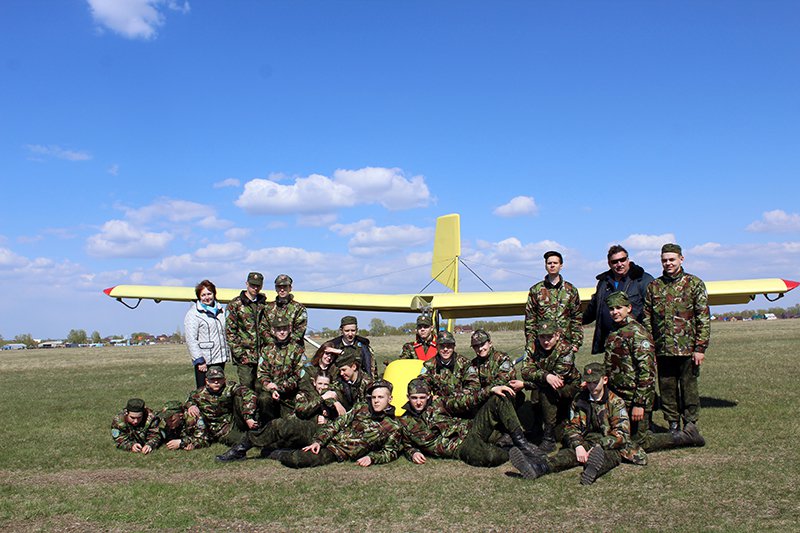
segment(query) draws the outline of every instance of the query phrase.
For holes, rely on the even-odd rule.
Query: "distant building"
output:
[[[20,350],[27,349],[26,345],[22,343],[11,343],[2,346],[2,350]]]

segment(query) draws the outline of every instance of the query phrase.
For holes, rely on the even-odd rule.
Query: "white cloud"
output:
[[[164,8],[186,14],[191,10],[188,1],[180,2],[173,0],[87,0],[93,17],[97,24],[129,39],[151,39],[156,37],[158,28],[164,25],[165,16],[162,12]]]
[[[320,227],[329,225],[336,221],[337,217],[337,214],[323,214],[319,215],[303,215],[298,217],[298,225],[308,227]]]
[[[210,206],[190,201],[182,200],[175,200],[167,198],[160,198],[151,204],[140,208],[130,208],[123,206],[121,208],[124,212],[127,218],[138,224],[142,224],[162,219],[173,223],[188,222],[200,219],[207,219],[215,216],[215,210]]]
[[[746,230],[750,232],[800,232],[800,214],[796,213],[789,214],[782,210],[773,210],[762,213],[762,219],[754,222],[747,226]]]
[[[667,243],[672,243],[676,242],[675,234],[669,233],[659,235],[631,234],[625,239],[621,243],[624,247],[636,250],[660,250],[661,246]]]
[[[164,252],[174,236],[167,232],[149,232],[136,228],[127,221],[119,220],[109,220],[103,226],[100,233],[90,236],[87,240],[86,252],[95,257],[113,257],[144,258],[155,257]]]
[[[194,256],[202,260],[213,260],[232,261],[243,256],[246,250],[242,244],[237,242],[227,242],[229,243],[215,244],[210,244],[196,251]]]
[[[252,230],[247,228],[234,227],[229,229],[225,232],[225,236],[227,240],[234,241],[239,241],[243,240],[251,234]]]
[[[110,175],[117,176],[119,172],[119,165],[117,164],[112,164],[107,170],[107,171]]]
[[[285,266],[293,267],[300,266],[320,266],[326,261],[325,254],[318,252],[308,251],[301,248],[287,247],[271,247],[250,251],[245,255],[244,262],[249,265],[257,265],[262,268]]]
[[[409,179],[405,178],[402,171],[397,168],[366,167],[358,170],[336,170],[331,178],[316,173],[306,177],[295,178],[293,183],[283,185],[271,179],[254,179],[246,183],[243,192],[234,204],[252,214],[321,214],[356,205],[379,204],[388,209],[395,210],[426,206],[432,200],[423,176],[415,176]]]
[[[498,207],[493,212],[494,214],[501,217],[531,216],[538,214],[538,208],[533,197],[527,196],[517,196],[510,200],[508,203]]]
[[[16,268],[26,266],[28,263],[28,259],[15,253],[8,248],[2,247],[0,250],[0,269]]]
[[[351,253],[358,256],[385,254],[391,251],[419,245],[430,242],[433,237],[433,228],[421,228],[413,225],[391,226],[378,227],[372,219],[365,219],[351,224],[338,224],[331,226],[331,230],[343,236],[352,235],[348,245]]]
[[[235,187],[240,187],[240,180],[233,178],[228,178],[221,181],[217,182],[213,184],[213,188],[218,189],[218,188]]]
[[[46,146],[42,145],[25,145],[25,147],[32,155],[39,156],[50,157],[72,161],[84,161],[89,160],[93,157],[88,152],[69,150],[56,145],[50,145]]]
[[[228,228],[233,226],[233,222],[224,219],[220,219],[215,216],[211,215],[203,218],[196,223],[202,228],[207,229],[223,229]]]

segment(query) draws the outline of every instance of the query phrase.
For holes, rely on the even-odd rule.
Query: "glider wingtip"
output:
[[[787,292],[792,290],[800,285],[800,282],[789,280],[783,279],[785,280],[781,280],[786,284],[787,290]]]
[[[106,295],[111,296],[111,293],[115,287],[115,286],[104,289],[103,291]]]

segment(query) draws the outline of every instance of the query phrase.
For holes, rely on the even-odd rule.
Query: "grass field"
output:
[[[701,378],[702,411],[700,426],[708,444],[705,448],[652,453],[648,467],[623,465],[589,487],[579,486],[577,469],[529,481],[505,475],[515,470],[508,464],[492,469],[471,468],[459,462],[439,460],[417,467],[403,458],[391,464],[364,469],[348,463],[301,471],[287,469],[273,461],[252,460],[230,465],[217,464],[212,457],[226,449],[220,445],[192,452],[172,452],[162,449],[146,457],[115,450],[109,431],[111,419],[131,395],[145,398],[152,407],[170,399],[184,399],[194,382],[184,346],[43,350],[0,353],[0,528],[6,530],[103,530],[136,531],[153,529],[454,531],[463,530],[633,530],[736,531],[800,529],[800,462],[797,451],[800,438],[800,390],[796,378],[800,373],[800,320],[713,324],[711,348]],[[405,339],[397,337],[373,340],[379,359],[392,355]],[[521,333],[496,334],[496,347],[521,353]],[[466,338],[457,337],[461,353],[469,354]],[[585,348],[579,354],[579,365],[591,360]]]

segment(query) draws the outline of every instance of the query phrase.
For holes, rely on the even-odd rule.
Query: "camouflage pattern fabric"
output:
[[[654,347],[652,338],[644,326],[628,315],[624,324],[612,330],[606,341],[604,362],[606,374],[609,378],[608,387],[625,401],[626,405],[642,407],[646,410],[651,410],[653,406],[655,397],[655,378],[656,372]]]
[[[402,450],[402,437],[399,423],[394,417],[394,409],[391,405],[382,413],[374,413],[368,404],[361,403],[344,415],[318,429],[314,439],[335,455],[338,461],[355,460],[368,455],[374,464],[382,464],[390,462],[397,458]]]
[[[295,415],[302,420],[312,420],[316,422],[318,416],[323,416],[328,421],[335,419],[339,415],[334,406],[336,399],[323,399],[321,395],[314,389],[299,392],[296,396],[295,401]]]
[[[218,394],[213,394],[206,386],[191,393],[185,405],[185,410],[194,405],[199,409],[204,424],[198,424],[189,438],[195,448],[205,447],[217,441],[233,444],[239,443],[236,438],[237,430],[242,431],[242,436],[247,427],[243,420],[256,418],[256,397],[254,392],[249,388],[229,380]],[[233,432],[232,438],[225,438]]]
[[[268,332],[266,313],[266,297],[259,292],[256,302],[252,302],[247,296],[244,290],[240,295],[229,303],[227,307],[226,328],[226,337],[233,361],[237,366],[244,365],[256,366],[263,349],[265,331]]]
[[[433,335],[429,341],[423,341],[418,335],[415,341],[405,343],[402,348],[399,358],[402,359],[420,359],[426,361],[430,360],[435,357],[438,352],[438,348],[436,339]]]
[[[438,355],[432,359],[424,362],[421,374],[430,388],[432,396],[442,396],[447,397],[456,395],[465,389],[474,389],[481,388],[477,373],[469,373],[471,362],[464,357],[454,352],[451,358],[446,362]]]
[[[580,373],[575,366],[575,354],[570,343],[562,337],[549,353],[541,346],[537,339],[534,343],[533,350],[528,351],[528,355],[514,370],[515,379],[523,380],[526,389],[531,390],[542,384],[549,386],[546,382],[546,374],[553,374],[562,378],[565,383],[580,383]]]
[[[581,303],[577,288],[562,278],[560,282],[554,286],[546,279],[536,284],[530,288],[526,305],[524,326],[527,350],[532,353],[535,349],[535,342],[538,335],[538,324],[544,319],[555,321],[562,331],[562,337],[572,346],[579,349],[583,341],[582,313],[580,309]]]
[[[361,354],[361,363],[360,368],[365,370],[369,373],[371,378],[375,379],[379,377],[376,360],[368,339],[357,335],[354,339],[353,345],[357,347]],[[331,340],[335,348],[339,349],[343,349],[345,345],[342,335]]]
[[[277,343],[273,337],[273,343],[267,345],[259,361],[257,372],[257,390],[261,391],[259,399],[266,394],[271,401],[271,392],[266,388],[269,383],[273,383],[278,387],[277,392],[281,395],[280,405],[290,410],[294,410],[294,401],[300,385],[301,375],[305,357],[303,349],[293,342]]]
[[[663,275],[647,285],[644,313],[644,326],[651,333],[655,343],[655,352],[657,357],[672,356],[691,356],[694,352],[705,353],[708,347],[710,336],[710,316],[707,293],[704,283],[696,277],[681,270],[675,278]]]
[[[257,430],[247,432],[247,439],[255,446],[273,449],[282,448],[301,448],[311,444],[318,427],[314,420],[302,420],[294,416],[276,419],[269,422]]]
[[[657,358],[658,377],[659,389],[661,397],[661,408],[664,418],[668,422],[674,422],[683,418],[684,422],[697,422],[700,410],[700,400],[698,382],[700,367],[694,365],[692,357],[681,357],[667,356]]]
[[[510,375],[513,366],[507,354],[492,347],[489,352],[486,358],[476,357],[472,359],[469,367],[467,373],[472,380],[476,376],[481,387],[490,387],[507,384],[510,379]]]
[[[332,381],[330,389],[336,392],[338,400],[343,406],[348,411],[354,407],[358,402],[365,402],[367,399],[366,389],[371,385],[373,380],[359,370],[358,375],[354,383],[347,383],[341,376]]]
[[[135,444],[148,445],[154,449],[160,445],[161,441],[161,435],[159,431],[159,419],[149,408],[144,409],[146,414],[142,419],[142,423],[137,426],[130,425],[126,422],[124,409],[113,418],[111,426],[111,434],[117,448],[128,451],[130,451]]]
[[[565,435],[572,450],[582,445],[587,451],[594,445],[598,445],[608,450],[622,450],[628,447],[630,442],[630,427],[629,416],[624,401],[607,389],[600,401],[591,401],[589,392],[585,389],[574,398],[571,408],[571,417],[565,427]]]
[[[306,308],[300,303],[295,301],[293,294],[288,294],[286,302],[280,302],[276,300],[268,303],[266,307],[266,324],[263,330],[263,340],[266,345],[274,344],[274,339],[271,334],[272,326],[277,318],[286,318],[290,325],[290,340],[303,350],[305,349],[305,341],[304,339],[307,327],[308,318]]]
[[[200,418],[191,416],[184,409],[183,412],[178,414],[180,421],[178,425],[170,428],[167,423],[170,416],[166,408],[162,408],[157,415],[159,420],[158,427],[161,438],[161,444],[165,444],[170,441],[178,439],[181,441],[180,448],[184,449],[186,445],[191,443],[191,437],[197,429],[198,424],[204,427],[204,421]]]

